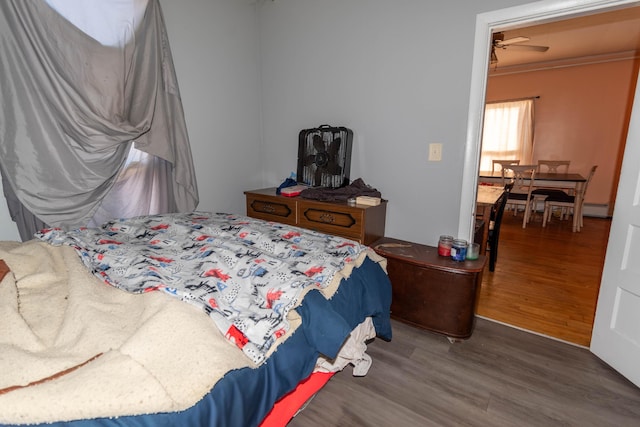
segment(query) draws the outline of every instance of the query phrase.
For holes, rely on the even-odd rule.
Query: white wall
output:
[[[269,184],[274,184],[295,168],[297,153],[296,141],[298,130],[326,123],[346,126],[354,129],[354,147],[351,178],[361,177],[369,184],[379,189],[389,201],[386,235],[434,245],[440,234],[455,234],[457,230],[469,101],[470,81],[476,17],[478,13],[525,3],[517,0],[436,0],[274,0],[259,5],[263,123],[265,177]],[[427,162],[428,146],[431,142],[443,143],[443,158],[441,162]]]

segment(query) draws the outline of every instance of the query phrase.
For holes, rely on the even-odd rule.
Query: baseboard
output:
[[[594,217],[605,218],[609,217],[609,204],[597,204],[585,203],[583,206],[583,216]]]
[[[583,215],[587,217],[609,218],[609,205],[605,204],[585,203],[583,206]],[[545,203],[541,202],[536,205],[536,212],[542,212],[544,209],[544,204]]]

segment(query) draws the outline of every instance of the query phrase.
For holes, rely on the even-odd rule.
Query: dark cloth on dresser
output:
[[[368,185],[360,178],[358,178],[348,185],[344,187],[338,188],[314,187],[303,190],[299,196],[303,198],[324,201],[346,201],[350,198],[361,196],[377,197],[381,199],[381,193],[376,189]]]

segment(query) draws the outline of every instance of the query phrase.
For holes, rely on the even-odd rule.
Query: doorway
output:
[[[463,180],[463,186],[461,198],[461,212],[459,226],[459,234],[470,236],[473,229],[475,191],[477,184],[478,169],[480,154],[480,142],[482,131],[482,123],[488,77],[489,49],[492,32],[525,27],[548,22],[567,19],[581,15],[607,11],[622,7],[637,6],[639,1],[620,1],[598,2],[593,1],[578,8],[569,8],[560,1],[543,2],[516,8],[479,15],[477,21],[475,47],[472,78],[472,88],[470,98],[469,123]]]

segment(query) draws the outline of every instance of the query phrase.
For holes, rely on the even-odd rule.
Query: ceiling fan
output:
[[[496,53],[496,49],[502,49],[525,50],[541,52],[545,52],[550,48],[547,46],[525,45],[521,44],[530,40],[529,37],[520,36],[507,39],[504,39],[504,33],[500,32],[497,32],[492,34],[492,44],[490,60],[491,64],[497,64],[498,60]]]

